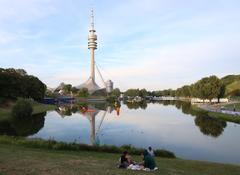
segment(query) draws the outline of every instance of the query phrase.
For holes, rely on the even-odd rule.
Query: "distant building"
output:
[[[194,103],[192,104],[197,103],[211,103],[209,102],[211,101],[207,99],[193,98],[191,99],[191,103]],[[219,100],[216,98],[215,98],[211,100],[212,103],[219,103],[217,102],[224,103],[228,103],[229,101],[229,99],[227,98],[220,98]]]
[[[109,79],[106,83],[106,91],[107,93],[111,93],[113,90],[113,82],[110,80]]]

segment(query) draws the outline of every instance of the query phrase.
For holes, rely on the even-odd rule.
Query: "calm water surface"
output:
[[[62,106],[56,111],[50,111],[45,114],[37,121],[32,121],[31,125],[35,128],[8,132],[11,134],[19,134],[33,138],[39,138],[48,139],[52,138],[59,141],[74,142],[90,144],[109,145],[119,145],[130,144],[136,147],[141,147],[145,148],[151,145],[154,149],[161,148],[169,150],[175,153],[177,157],[188,159],[240,164],[240,153],[239,149],[240,143],[240,125],[233,123],[221,121],[207,116],[204,114],[196,114],[196,112],[192,111],[189,103],[173,102],[165,102],[152,104],[154,103],[136,105],[130,104],[126,105],[122,104],[120,108],[108,107],[104,104],[89,105],[87,112],[74,105]]]

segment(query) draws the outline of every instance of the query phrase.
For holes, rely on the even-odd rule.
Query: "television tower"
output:
[[[90,79],[91,77],[94,82],[95,80],[95,54],[94,52],[97,48],[97,35],[94,33],[96,32],[94,28],[94,13],[92,9],[91,11],[91,24],[88,37],[88,49],[90,50],[91,60],[91,67],[90,71],[91,69],[90,76],[91,74]]]
[[[96,84],[95,79],[95,53],[94,53],[97,48],[97,35],[95,33],[96,31],[94,27],[94,12],[95,11],[91,10],[91,22],[88,37],[88,48],[90,51],[91,62],[90,67],[90,76],[88,80],[84,83],[77,87],[79,89],[83,88],[87,88],[90,93],[92,93],[100,89],[100,87]]]

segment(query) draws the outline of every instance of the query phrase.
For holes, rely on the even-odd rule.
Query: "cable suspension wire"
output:
[[[97,130],[96,133],[96,135],[98,135],[101,127],[106,116],[107,112],[106,110],[103,115]]]
[[[103,68],[102,66],[98,64],[98,68],[100,68],[100,70],[105,74],[103,75],[107,75],[108,79],[111,79],[113,77],[109,72],[104,69]]]
[[[95,61],[95,65],[98,73],[101,79],[104,86],[105,88],[106,86],[106,82],[105,82],[101,73]]]

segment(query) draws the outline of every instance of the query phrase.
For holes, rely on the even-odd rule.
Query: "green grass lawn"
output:
[[[33,114],[37,114],[51,110],[53,110],[57,107],[54,105],[50,105],[42,104],[35,102],[33,102]],[[12,106],[11,106],[7,108],[4,108],[0,107],[0,119],[5,119],[10,117],[11,115]]]
[[[240,80],[236,81],[234,81],[234,82],[226,86],[226,90],[225,94],[228,95],[232,94],[233,92],[240,89]]]
[[[240,166],[234,165],[221,164],[205,162],[176,159],[156,158],[157,165],[159,168],[159,170],[154,172],[134,171],[130,170],[118,169],[117,166],[118,159],[120,155],[118,154],[103,153],[80,151],[59,151],[42,149],[30,148],[26,148],[22,146],[5,144],[0,144],[0,174],[14,174],[18,175],[27,174],[45,174],[49,175],[53,174],[66,175],[73,175],[77,174],[90,175],[94,174],[99,175],[137,175],[148,174],[171,175],[239,175],[240,170]],[[137,161],[141,161],[140,156],[132,156]]]

